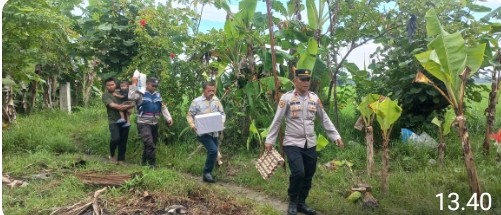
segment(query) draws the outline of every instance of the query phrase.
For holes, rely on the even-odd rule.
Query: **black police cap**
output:
[[[301,79],[311,78],[311,71],[307,69],[296,69],[295,72],[295,76]]]

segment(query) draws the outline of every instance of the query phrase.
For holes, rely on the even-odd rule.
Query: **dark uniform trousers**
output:
[[[125,155],[127,144],[129,131],[129,127],[122,127],[123,124],[111,123],[110,122],[109,127],[109,128],[111,136],[110,145],[109,143],[110,149],[110,155],[111,157],[115,157],[115,152],[118,147],[118,153],[117,158],[116,156],[117,161],[124,161],[125,159]]]
[[[144,165],[148,165],[152,166],[156,165],[156,145],[158,141],[158,133],[159,125],[157,124],[154,125],[150,124],[138,123],[137,125],[139,130],[142,141],[143,141],[144,147],[142,158],[142,164]]]
[[[291,174],[289,178],[290,181],[288,190],[288,194],[291,201],[298,203],[304,203],[306,199],[311,188],[312,179],[316,171],[317,157],[316,147],[306,148],[307,147],[302,148],[295,146],[284,146],[284,151],[286,154]]]

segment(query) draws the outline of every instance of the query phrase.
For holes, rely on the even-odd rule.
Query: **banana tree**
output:
[[[491,73],[491,89],[488,100],[488,105],[485,111],[486,117],[486,130],[484,139],[483,148],[484,155],[488,155],[490,146],[489,141],[489,135],[493,130],[495,118],[496,111],[496,107],[500,93],[499,92],[501,89],[501,47],[499,46],[499,42],[501,38],[501,24],[498,22],[489,23],[489,20],[496,18],[496,22],[497,21],[501,20],[501,17],[498,15],[501,11],[501,6],[486,15],[481,20],[490,24],[486,26],[489,31],[486,39],[490,42],[491,46],[486,46],[486,55],[493,58],[489,63],[489,64],[494,67]],[[495,56],[489,56],[492,54],[491,49],[497,51]]]
[[[260,23],[255,19],[257,0],[244,0],[239,3],[239,8],[238,12],[234,13],[227,12],[227,18],[224,25],[223,38],[214,38],[217,40],[215,44],[214,53],[218,58],[221,75],[218,75],[218,91],[223,92],[223,86],[227,86],[229,90],[226,105],[230,109],[238,110],[235,128],[245,136],[248,135],[250,122],[254,118],[255,106],[267,107],[254,98],[259,97],[261,101],[260,91],[256,82],[259,76],[256,69],[256,63],[255,56],[258,49],[256,47],[264,46],[264,40],[260,36],[260,31],[264,31],[264,21],[259,19]],[[230,72],[225,71],[226,67],[232,68]],[[228,127],[232,127],[231,121]]]
[[[320,52],[320,39],[322,36],[319,32],[326,21],[324,11],[324,1],[321,1],[321,6],[318,11],[314,1],[306,0],[306,6],[308,17],[308,23],[303,23],[301,19],[300,12],[305,6],[301,4],[301,1],[289,1],[286,8],[282,3],[277,1],[273,2],[273,9],[278,12],[283,16],[283,20],[277,24],[279,29],[276,33],[275,36],[277,43],[283,50],[288,50],[290,55],[295,57],[288,60],[289,78],[293,78],[293,72],[294,68],[302,68],[311,70],[313,76],[310,90],[318,92],[320,82],[324,82],[328,77],[328,72],[326,69],[326,63],[322,61],[319,56]]]
[[[308,51],[301,54],[301,58],[298,64],[298,68],[302,68],[299,66],[303,61],[301,60],[309,59],[313,65],[312,69],[313,73],[313,82],[311,83],[311,87],[312,91],[319,91],[321,85],[326,85],[330,73],[327,68],[328,61],[324,62],[319,56],[326,54],[327,48],[329,44],[326,42],[321,44],[321,41],[329,41],[329,37],[328,39],[327,36],[323,36],[322,30],[329,19],[328,18],[328,9],[326,0],[306,0],[305,4],[307,15],[308,24],[307,27],[311,33],[308,33],[308,37],[312,34],[313,37],[308,41]],[[312,47],[312,43],[316,43],[316,47]],[[320,51],[324,50],[323,53]],[[336,123],[337,125],[337,118]]]
[[[483,149],[485,155],[489,155],[489,135],[493,130],[495,118],[496,110],[496,105],[498,102],[499,97],[501,88],[501,50],[498,50],[495,60],[497,62],[492,62],[495,66],[492,72],[491,76],[492,80],[491,85],[491,90],[489,94],[488,106],[485,111],[486,115],[486,131],[484,139]]]
[[[373,136],[373,129],[372,125],[373,121],[375,115],[373,110],[368,106],[377,101],[380,97],[380,95],[374,94],[370,94],[363,98],[361,102],[357,108],[360,111],[363,121],[365,129],[365,136],[367,152],[367,173],[370,178],[373,170],[374,162]]]
[[[382,158],[383,164],[381,174],[381,189],[384,195],[388,190],[388,183],[389,157],[389,151],[388,146],[390,138],[390,134],[393,126],[396,121],[401,117],[402,109],[395,100],[393,101],[387,97],[381,96],[378,101],[373,102],[369,106],[375,114],[377,121],[380,126],[382,132],[383,142],[383,147]]]
[[[306,5],[308,21],[309,26],[313,29],[314,29],[314,38],[318,41],[320,40],[322,28],[324,24],[328,21],[328,13],[325,12],[329,9],[327,7],[326,0],[319,0],[318,3],[318,9],[316,3],[315,5],[315,0],[306,0]]]
[[[425,76],[422,72],[418,72],[415,82],[431,84],[450,103],[454,110],[456,115],[456,120],[459,126],[459,133],[462,145],[465,165],[469,181],[471,192],[476,193],[481,193],[480,183],[477,174],[469,139],[464,111],[465,102],[464,97],[467,79],[471,77],[478,70],[482,63],[484,54],[485,44],[475,44],[467,46],[465,41],[459,32],[450,34],[443,29],[433,8],[426,12],[426,26],[428,37],[434,37],[432,41],[428,44],[428,51],[414,55],[425,70],[438,79],[444,84],[446,88],[445,92]]]
[[[381,130],[383,134],[383,155],[382,153],[383,161],[383,167],[381,171],[381,189],[383,193],[388,193],[388,169],[390,168],[388,143],[390,142],[390,135],[393,125],[398,119],[402,113],[402,109],[396,101],[392,101],[389,97],[380,96],[378,100],[370,104],[369,106],[372,110],[376,116],[377,121]]]
[[[445,144],[445,136],[447,136],[450,132],[452,124],[454,120],[454,113],[452,108],[448,108],[446,111],[444,115],[444,120],[442,121],[436,117],[433,118],[432,123],[438,126],[439,129],[440,143],[438,146],[438,156],[439,164],[442,168],[444,164],[444,162],[446,145]]]

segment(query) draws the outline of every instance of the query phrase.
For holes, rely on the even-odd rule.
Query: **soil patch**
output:
[[[229,198],[212,195],[209,190],[200,189],[202,190],[193,191],[189,192],[187,197],[163,196],[161,193],[135,192],[133,199],[128,198],[120,199],[114,203],[113,208],[119,208],[114,214],[122,215],[139,214],[182,214],[205,215],[213,214],[230,215],[234,214],[251,215],[255,214],[250,205],[243,205]],[[171,206],[180,206],[184,209],[173,213],[169,213]]]
[[[233,194],[233,196],[236,196],[250,199],[260,204],[272,206],[276,210],[285,213],[287,212],[288,204],[276,198],[267,195],[263,193],[233,184],[219,181],[210,185],[222,188],[221,187],[227,190]],[[200,184],[205,183],[201,179],[201,177],[196,177],[190,174],[182,173],[187,179],[199,182]]]

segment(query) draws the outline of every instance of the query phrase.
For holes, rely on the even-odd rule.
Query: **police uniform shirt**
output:
[[[307,143],[306,147],[309,148],[316,146],[316,135],[314,129],[314,124],[315,116],[319,118],[329,139],[334,142],[341,137],[325,111],[319,98],[315,93],[308,91],[305,96],[301,96],[294,90],[282,95],[276,113],[272,122],[266,139],[266,143],[275,144],[282,121],[285,116],[286,120],[286,124],[285,135],[283,143],[284,146],[295,146],[303,148]]]
[[[195,126],[194,121],[194,116],[201,114],[204,114],[216,112],[220,112],[222,116],[223,125],[225,122],[225,115],[223,107],[219,99],[215,96],[213,96],[209,101],[203,94],[202,96],[195,98],[192,102],[189,108],[187,115],[187,120],[190,126],[193,127]],[[218,137],[218,132],[214,132],[211,135],[215,136],[213,137]]]

